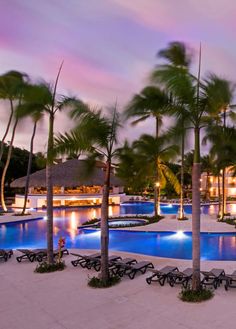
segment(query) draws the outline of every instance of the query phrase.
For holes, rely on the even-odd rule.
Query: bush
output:
[[[35,270],[36,273],[47,273],[51,272],[60,271],[64,270],[66,266],[64,260],[63,262],[59,262],[52,264],[50,264],[46,262],[41,262],[43,263],[38,264]]]
[[[108,282],[104,283],[100,278],[96,277],[89,278],[88,282],[88,286],[95,288],[106,288],[110,287],[119,283],[121,279],[117,276],[113,276],[108,279]]]
[[[197,291],[192,290],[189,286],[188,288],[184,289],[180,292],[179,297],[182,301],[188,302],[197,303],[211,299],[214,295],[213,291],[209,289],[203,288]]]

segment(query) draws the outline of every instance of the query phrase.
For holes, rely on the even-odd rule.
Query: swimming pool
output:
[[[190,232],[185,233],[181,232],[146,232],[118,230],[110,229],[110,249],[114,251],[123,251],[163,257],[186,259],[191,259],[192,238]],[[46,227],[47,221],[44,219],[19,223],[0,224],[0,248],[33,248],[46,247]],[[96,230],[78,229],[80,217],[79,213],[75,211],[63,210],[63,216],[55,216],[54,225],[54,243],[56,248],[58,240],[61,236],[66,237],[66,246],[69,248],[100,249],[100,231]],[[201,233],[201,258],[208,260],[236,260],[236,233]]]

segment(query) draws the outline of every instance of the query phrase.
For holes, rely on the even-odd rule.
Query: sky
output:
[[[235,17],[236,5],[235,0],[99,0],[0,0],[0,75],[10,70],[17,70],[28,73],[34,80],[43,79],[50,82],[54,81],[61,62],[64,61],[58,89],[60,94],[77,96],[86,102],[106,108],[117,102],[121,112],[133,95],[149,84],[148,77],[158,60],[156,56],[158,50],[165,48],[170,41],[183,41],[196,50],[202,42],[202,65],[204,73],[211,71],[225,78],[235,81],[236,53],[235,33],[236,23]],[[121,142],[126,138],[132,141],[143,133],[154,133],[154,123],[149,120],[134,127],[127,124],[121,135]],[[19,124],[14,145],[29,149],[29,139],[32,129],[32,123],[29,119]],[[45,151],[47,138],[48,122],[46,116],[39,125],[35,146],[35,151]],[[74,125],[64,113],[57,116],[55,130],[62,133]],[[6,102],[0,104],[0,138],[3,134],[9,112]]]

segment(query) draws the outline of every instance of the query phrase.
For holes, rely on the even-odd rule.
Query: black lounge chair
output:
[[[47,258],[47,249],[43,248],[45,249],[31,249],[33,250],[27,249],[16,249],[19,251],[22,253],[24,254],[15,258],[18,260],[16,261],[20,262],[24,259],[28,259],[30,262],[34,262],[35,260],[39,262],[41,262]],[[62,248],[61,250],[61,254],[62,256],[66,254],[67,256],[69,253],[69,252],[66,248]],[[57,249],[53,251],[53,256],[54,258],[58,257],[59,253],[59,250]]]
[[[98,273],[101,269],[101,254],[100,257],[96,258],[92,260],[87,264],[87,268],[91,269],[93,267]],[[113,265],[115,261],[119,261],[122,260],[120,256],[112,255],[108,257],[108,260],[109,266],[113,266]]]
[[[221,279],[226,281],[225,286],[225,290],[228,290],[228,288],[236,288],[236,270],[231,274],[226,274],[224,278]]]
[[[148,269],[154,268],[154,265],[149,261],[140,261],[142,262],[138,262],[132,265],[125,265],[125,264],[121,266],[117,274],[120,276],[127,275],[131,280],[134,279],[134,278],[139,271],[142,274],[144,274],[147,270]]]
[[[0,259],[4,260],[6,262],[13,254],[13,253],[12,249],[0,249]]]
[[[212,286],[216,289],[220,284],[223,279],[224,279],[225,275],[225,273],[223,269],[216,269],[214,268],[210,271],[201,271],[201,274],[204,276],[202,280],[201,279],[201,284],[206,286],[207,285]]]
[[[146,281],[149,285],[150,284],[153,282],[159,282],[162,287],[165,283],[166,279],[168,279],[170,275],[171,274],[179,270],[177,269],[179,268],[172,266],[166,266],[159,270],[152,270],[153,273],[154,274],[147,278],[146,277]]]
[[[113,261],[112,260],[109,264],[109,271],[111,276],[123,276],[122,266],[123,267],[127,265],[133,265],[137,263],[137,260],[133,258],[124,258],[124,259]]]
[[[72,253],[70,254],[77,257],[77,259],[71,261],[71,262],[74,267],[77,267],[79,265],[83,268],[90,266],[89,264],[95,259],[102,257],[100,253],[97,253],[89,255],[83,255],[75,253]]]
[[[175,271],[171,272],[168,276],[169,283],[172,288],[175,284],[182,284],[183,287],[186,288],[191,280],[192,280],[193,270],[192,268],[186,268],[185,270],[181,272],[182,271]]]
[[[32,249],[34,250],[28,249],[18,249],[16,250],[20,251],[23,255],[16,257],[17,261],[20,262],[25,259],[31,261],[29,262],[34,262],[35,260],[42,261],[43,258],[45,257],[46,249]]]
[[[69,253],[68,249],[64,248],[61,248],[61,250],[57,249],[53,250],[53,255],[54,259],[57,259],[59,256],[59,252],[61,252],[61,257],[63,257],[63,255],[69,255]],[[37,255],[36,259],[39,263],[40,262],[47,259],[47,249],[41,249],[40,253]]]

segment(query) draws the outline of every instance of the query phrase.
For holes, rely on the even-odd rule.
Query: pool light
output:
[[[179,230],[175,233],[175,237],[179,239],[181,239],[186,238],[186,237],[185,233],[181,230]]]

